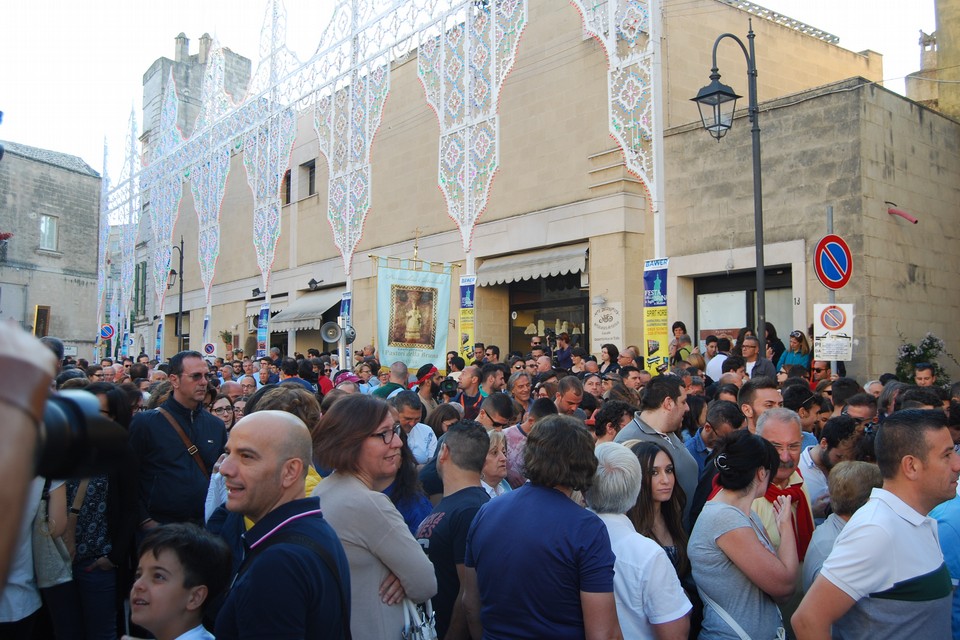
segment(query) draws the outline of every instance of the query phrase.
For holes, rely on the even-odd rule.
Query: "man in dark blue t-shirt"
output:
[[[439,593],[432,599],[436,620],[438,638],[451,637],[466,637],[468,633],[467,620],[463,610],[461,579],[463,574],[467,533],[477,511],[490,498],[480,485],[480,476],[489,448],[489,438],[483,426],[474,421],[462,420],[450,426],[440,446],[437,459],[437,469],[443,481],[444,496],[430,515],[420,524],[417,537],[434,566]]]

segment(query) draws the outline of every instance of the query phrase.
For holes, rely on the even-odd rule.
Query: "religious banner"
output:
[[[412,371],[425,364],[444,365],[449,321],[449,306],[451,279],[451,266],[417,260],[393,260],[397,268],[386,266],[388,260],[380,258],[378,271],[377,302],[377,333],[381,362],[387,365],[402,360]]]
[[[666,287],[666,281],[669,258],[655,259],[644,262],[644,338],[645,352],[641,355],[644,360],[644,368],[654,376],[669,364],[669,347],[668,314]]]
[[[267,357],[268,353],[268,340],[269,338],[268,327],[270,316],[270,308],[269,303],[263,303],[260,308],[258,317],[257,332],[257,336],[256,359]]]
[[[474,351],[473,347],[475,335],[475,297],[476,275],[460,277],[460,326],[458,352],[468,364],[474,359]]]

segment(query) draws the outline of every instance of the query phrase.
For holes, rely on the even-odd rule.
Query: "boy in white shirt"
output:
[[[214,636],[202,626],[203,611],[206,603],[213,601],[227,586],[231,569],[231,553],[226,544],[219,538],[192,524],[170,524],[157,527],[147,534],[139,548],[139,562],[134,583],[130,593],[131,621],[151,632],[159,640],[214,640]]]

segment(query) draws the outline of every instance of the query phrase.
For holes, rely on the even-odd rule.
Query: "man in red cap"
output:
[[[425,421],[427,414],[438,406],[436,398],[440,392],[439,384],[443,377],[435,365],[431,364],[425,364],[418,369],[416,374],[417,380],[410,384],[410,388],[416,390],[423,406],[423,415],[420,421]]]

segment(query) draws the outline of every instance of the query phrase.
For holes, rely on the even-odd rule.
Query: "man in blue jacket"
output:
[[[161,524],[176,522],[192,522],[202,526],[205,500],[211,471],[227,440],[224,422],[204,409],[203,402],[206,393],[209,367],[197,351],[183,351],[170,358],[168,378],[173,388],[171,395],[159,408],[136,414],[130,426],[130,443],[139,463],[139,527],[142,532]]]

